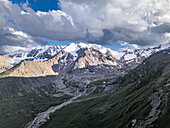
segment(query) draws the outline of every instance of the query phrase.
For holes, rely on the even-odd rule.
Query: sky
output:
[[[117,50],[120,48],[129,47],[134,48],[152,46],[169,43],[170,39],[170,0],[99,0],[0,0],[0,54],[10,53],[16,50],[23,49],[29,49],[38,45],[65,45],[71,42],[81,42],[94,43],[98,44]]]
[[[59,3],[59,1],[57,0],[14,0],[10,0],[11,2],[15,4],[15,3],[20,5],[21,3],[24,4],[22,3],[27,3],[27,1],[28,1],[29,5],[27,5],[35,11],[35,12],[39,11],[48,12],[49,10],[53,11],[51,10],[60,10]]]

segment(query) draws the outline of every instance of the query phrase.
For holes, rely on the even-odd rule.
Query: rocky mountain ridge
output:
[[[142,58],[146,58],[155,53],[161,50],[163,50],[169,47],[170,47],[170,43],[157,46],[158,47],[147,48],[129,49],[124,49],[117,51],[112,50],[109,48],[101,47],[103,46],[95,44],[79,43],[71,43],[71,44],[64,46],[47,46],[39,48],[34,49],[29,51],[17,51],[8,55],[13,58],[13,63],[17,63],[21,61],[28,60],[40,61],[44,61],[48,60],[52,58],[56,55],[61,51],[63,50],[72,55],[72,60],[76,60],[78,56],[79,56],[77,52],[80,51],[82,51],[84,49],[89,49],[98,51],[102,53],[106,56],[108,56],[109,55],[114,57],[117,62],[117,60],[123,62],[128,63],[132,62],[132,60],[136,61],[136,62],[141,60]]]
[[[80,71],[82,72],[82,74],[86,73],[88,68],[88,67],[92,66],[93,67],[92,72],[95,73],[100,70],[99,74],[101,74],[102,70],[105,69],[109,69],[112,71],[116,69],[121,69],[122,67],[125,71],[128,69],[132,69],[139,65],[145,59],[151,55],[161,50],[162,50],[166,49],[170,47],[170,44],[162,45],[158,47],[139,49],[126,49],[118,51],[114,51],[108,48],[103,47],[100,45],[95,44],[77,43],[72,43],[66,46],[46,46],[38,49],[34,49],[29,51],[18,51],[14,53],[12,53],[7,56],[1,56],[1,58],[9,58],[4,61],[2,60],[0,67],[2,73],[3,72],[7,70],[8,70],[14,66],[14,67],[10,72],[9,76],[32,77],[40,76],[53,75],[59,74],[64,72],[68,73],[77,70],[84,69]],[[29,72],[29,69],[31,69],[31,67],[37,69],[33,72]],[[15,67],[16,63],[18,65]],[[24,64],[24,69],[23,67]]]

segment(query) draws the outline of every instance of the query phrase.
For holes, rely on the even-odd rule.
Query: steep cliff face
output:
[[[75,63],[74,68],[74,69],[79,68],[85,68],[86,66],[90,66],[105,65],[109,65],[114,66],[118,64],[116,62],[112,55],[108,56],[104,55],[104,54],[97,50],[93,49],[90,49],[88,48],[80,51],[78,51],[78,55],[79,55]]]
[[[62,50],[58,52],[56,56],[55,56],[51,59],[50,59],[47,61],[44,62],[46,63],[50,66],[52,66],[58,64],[59,64],[59,62],[60,58],[64,56],[64,54],[65,56],[67,52],[63,50]]]

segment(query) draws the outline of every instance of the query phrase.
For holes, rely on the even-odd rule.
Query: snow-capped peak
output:
[[[89,49],[97,50],[106,56],[112,55],[117,61],[126,62],[126,63],[134,61],[137,62],[142,59],[143,61],[143,58],[147,58],[148,57],[154,53],[167,48],[170,47],[170,43],[168,44],[164,44],[157,47],[140,49],[124,49],[117,51],[111,50],[110,48],[106,48],[100,45],[80,42],[81,43],[72,43],[68,45],[64,46],[56,46],[58,45],[51,46],[37,47],[28,51],[24,51],[22,50],[9,54],[13,59],[13,63],[15,64],[20,62],[21,61],[26,60],[41,61],[45,61],[52,58],[54,56],[62,50],[66,51],[68,53],[73,56],[73,60],[75,61],[79,55],[78,56],[78,51],[82,49],[88,48]]]
[[[77,51],[81,48],[77,45],[79,44],[73,43],[72,43],[68,45],[64,48],[64,50],[74,56],[74,58],[75,60],[77,56],[78,57]]]
[[[108,50],[108,48],[106,48],[100,45],[94,44],[90,44],[81,42],[77,44],[79,45],[79,46],[83,48],[89,48],[99,50],[101,53],[106,54],[106,53]]]

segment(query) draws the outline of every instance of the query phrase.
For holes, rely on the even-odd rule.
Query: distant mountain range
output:
[[[162,50],[166,49],[170,47],[170,44],[162,45],[158,46],[158,47],[139,49],[126,49],[118,51],[114,51],[108,48],[103,47],[100,45],[95,44],[79,43],[72,43],[66,46],[47,46],[35,49],[33,49],[29,51],[17,51],[13,53],[9,54],[5,56],[0,56],[0,59],[4,59],[5,57],[5,61],[1,61],[0,66],[0,71],[1,73],[7,70],[9,70],[9,72],[4,74],[11,76],[22,76],[20,77],[28,76],[26,77],[32,76],[36,77],[40,76],[53,75],[59,74],[65,72],[71,72],[80,69],[85,69],[90,66],[93,66],[94,68],[103,69],[104,67],[107,69],[118,69],[123,68],[125,71],[131,69],[135,68],[138,65],[145,59],[151,55],[161,50]],[[30,68],[31,67],[36,69],[38,69],[33,72],[31,72],[27,73]]]
[[[100,45],[95,44],[79,43],[71,43],[71,44],[64,46],[47,46],[30,50],[31,51],[24,51],[20,50],[10,54],[8,55],[13,58],[13,63],[18,63],[21,61],[26,60],[41,61],[45,61],[50,59],[57,55],[60,51],[64,51],[70,54],[71,58],[68,58],[70,60],[76,60],[80,55],[80,51],[85,50],[83,49],[95,50],[103,54],[107,57],[108,56],[112,56],[117,60],[125,61],[125,62],[129,63],[133,60],[139,61],[142,57],[146,58],[154,53],[167,48],[170,47],[170,44],[160,45],[156,47],[139,49],[128,49],[128,48],[118,51],[114,51],[108,48],[106,48]],[[68,59],[67,58],[63,58],[66,59]]]

